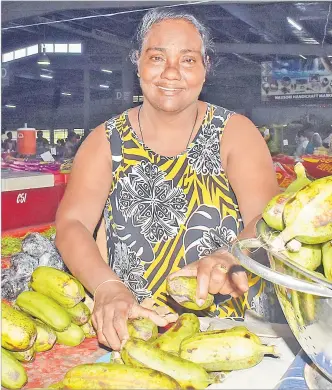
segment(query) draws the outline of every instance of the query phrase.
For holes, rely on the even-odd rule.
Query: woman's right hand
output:
[[[157,325],[162,327],[167,325],[167,320],[161,317],[154,311],[141,307],[137,302],[132,294],[125,285],[116,282],[105,283],[105,284],[98,289],[98,293],[95,297],[95,302],[92,317],[92,323],[96,330],[98,339],[100,343],[109,347],[114,350],[119,351],[122,345],[129,337],[127,325],[127,320],[135,318],[143,317],[151,319]]]

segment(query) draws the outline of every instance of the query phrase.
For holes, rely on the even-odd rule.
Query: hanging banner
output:
[[[291,100],[314,99],[332,99],[332,62],[323,58],[309,58],[305,59],[300,57],[295,59],[269,61],[261,63],[261,93],[262,101],[280,101]]]

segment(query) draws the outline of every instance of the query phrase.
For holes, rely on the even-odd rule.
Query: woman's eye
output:
[[[184,62],[191,64],[193,64],[197,61],[193,58],[184,58]]]
[[[152,60],[157,62],[162,61],[163,61],[163,58],[159,56],[152,56],[151,58]]]

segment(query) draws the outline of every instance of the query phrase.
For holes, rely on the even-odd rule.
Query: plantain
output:
[[[151,320],[147,318],[138,318],[136,319],[130,319],[127,323],[129,336],[134,338],[138,338],[146,341],[150,340],[151,341],[156,339],[158,335],[158,328],[156,324]]]
[[[64,388],[68,389],[79,390],[83,389],[88,390],[111,389],[118,390],[122,390],[133,389],[131,390],[152,389],[180,390],[180,385],[171,377],[160,372],[147,368],[140,368],[132,367],[120,364],[98,363],[88,364],[79,365],[69,370],[66,374],[63,381]]]
[[[61,381],[54,383],[50,385],[49,384],[47,388],[50,389],[50,388],[55,389],[63,389],[64,387],[64,385],[62,381]]]
[[[285,189],[285,193],[292,193],[296,192],[300,190],[312,182],[311,180],[307,178],[305,168],[301,162],[299,162],[295,164],[294,168],[297,178]]]
[[[34,346],[36,352],[43,352],[47,351],[51,349],[55,343],[57,337],[55,331],[48,325],[41,321],[35,318],[35,322],[37,330],[37,337]]]
[[[292,290],[291,293],[291,299],[294,312],[297,322],[300,327],[304,327],[305,326],[305,322],[302,313],[301,309],[300,296],[298,291]]]
[[[38,292],[32,291],[23,291],[17,298],[16,303],[20,308],[20,309],[34,317],[39,319],[45,323],[50,326],[55,330],[59,331],[63,331],[68,328],[71,323],[71,319],[69,315],[64,308],[63,308],[56,302],[52,299]]]
[[[302,244],[302,245],[298,252],[292,252],[288,250],[282,251],[289,259],[307,269],[313,271],[317,269],[321,265],[322,259],[322,251],[320,245],[314,245]]]
[[[166,285],[166,289],[169,295],[178,303],[182,306],[189,309],[194,310],[204,310],[212,305],[214,300],[213,295],[209,294],[206,299],[202,306],[200,306],[196,303],[197,289],[197,281],[196,277],[175,277],[171,279],[167,278]]]
[[[36,327],[32,319],[20,311],[17,310],[2,301],[1,307],[2,311],[1,316],[1,345],[8,350],[13,351],[23,351],[31,348],[35,341],[37,334]]]
[[[81,328],[83,331],[85,335],[85,338],[91,338],[96,337],[96,333],[94,329],[90,318],[88,321],[88,322],[81,326]]]
[[[51,267],[39,266],[34,271],[31,276],[30,285],[32,289],[49,297],[56,301],[57,303],[66,308],[72,308],[85,298],[85,292],[83,287],[77,279],[67,273]]]
[[[284,208],[283,214],[283,218],[286,227],[275,239],[271,241],[271,246],[276,250],[284,250],[286,243],[294,238],[304,244],[317,244],[324,243],[332,239],[332,176],[328,176],[316,180],[306,186],[297,192],[294,197],[287,202]]]
[[[232,329],[228,331],[216,332],[216,331],[198,334],[183,341],[180,350],[180,356],[184,359],[194,362],[208,371],[228,371],[244,369],[252,367],[260,363],[266,354],[275,354],[275,347],[263,345],[257,336],[250,332],[243,332],[243,329],[239,331]]]
[[[12,355],[19,361],[23,363],[26,363],[31,362],[35,360],[36,351],[35,349],[35,345],[32,346],[32,347],[24,351],[22,351],[12,352]]]
[[[322,260],[324,271],[325,276],[328,280],[332,281],[332,241],[328,241],[322,245]]]
[[[66,310],[69,314],[73,323],[79,326],[83,325],[88,322],[91,316],[91,314],[90,310],[84,302],[80,302],[71,308],[66,308]]]
[[[301,311],[305,320],[305,324],[308,325],[314,322],[316,318],[316,302],[317,296],[312,295],[307,293],[306,294],[297,292],[300,296],[300,305]]]
[[[71,323],[69,327],[65,330],[61,332],[56,331],[57,341],[58,344],[69,346],[76,346],[80,344],[84,341],[85,337],[84,331],[77,325],[73,323]]]
[[[283,219],[283,213],[286,203],[295,195],[292,193],[280,193],[273,197],[270,201],[266,206],[263,212],[262,216],[267,225],[272,228],[280,231],[284,229],[285,225]]]
[[[8,351],[1,347],[1,385],[8,389],[19,389],[23,387],[28,380],[26,372],[24,368],[20,362],[13,356],[11,352]]]
[[[152,345],[161,349],[161,350],[175,354],[178,354],[179,352],[181,342],[186,338],[191,336],[198,332],[200,328],[199,318],[194,314],[189,313],[185,313],[180,316],[173,326],[155,340]]]
[[[183,359],[170,353],[163,351],[144,341],[139,339],[129,339],[124,346],[121,352],[122,358],[125,364],[131,365],[135,367],[147,367],[156,370],[172,377],[180,384],[181,388],[202,389],[206,388],[210,383],[210,379],[206,371],[198,365],[194,363]]]

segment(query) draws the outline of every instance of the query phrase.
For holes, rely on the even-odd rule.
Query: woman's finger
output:
[[[130,313],[129,314],[129,318],[136,318],[141,317],[148,318],[152,321],[158,326],[163,327],[167,325],[168,321],[164,318],[158,315],[155,311],[144,308],[141,306],[137,304],[133,305]]]
[[[105,346],[109,346],[109,344],[106,338],[103,333],[103,323],[102,314],[103,313],[95,312],[92,317],[92,323],[95,329],[96,333],[99,343],[105,345]]]
[[[103,327],[102,332],[106,339],[109,346],[114,350],[119,351],[121,347],[121,342],[116,331],[114,327],[114,319],[118,314],[116,313],[112,310],[107,310],[107,307],[104,308]]]
[[[197,269],[197,284],[196,301],[198,306],[202,306],[206,300],[208,293],[211,275],[211,273],[213,265],[207,261],[205,262],[201,261]]]
[[[119,310],[114,313],[113,321],[113,325],[116,332],[119,340],[120,342],[120,347],[122,346],[123,342],[129,339],[128,327],[127,326],[128,315],[128,311],[123,310],[119,311]]]
[[[232,285],[234,286],[234,290],[241,295],[246,292],[249,288],[247,275],[245,271],[243,269],[239,269],[239,270],[230,271],[230,277]]]
[[[217,294],[223,287],[226,281],[227,277],[227,275],[224,270],[217,266],[216,266],[212,269],[211,273],[209,285],[209,290],[208,288],[209,293],[213,294]]]

